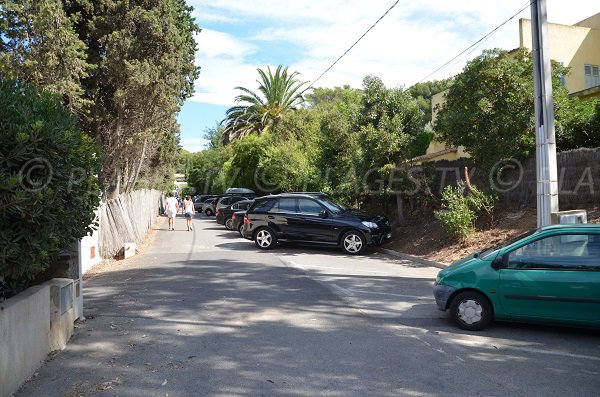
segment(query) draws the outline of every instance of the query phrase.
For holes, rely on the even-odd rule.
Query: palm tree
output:
[[[297,71],[288,75],[288,68],[280,65],[276,68],[274,75],[268,65],[266,72],[259,68],[257,70],[260,76],[258,94],[244,87],[235,87],[243,93],[235,97],[236,105],[227,110],[225,119],[223,120],[224,126],[223,143],[226,144],[231,141],[253,133],[259,134],[269,128],[273,128],[280,124],[285,112],[294,109],[304,101],[302,88],[307,82],[301,82],[295,77],[299,75]]]

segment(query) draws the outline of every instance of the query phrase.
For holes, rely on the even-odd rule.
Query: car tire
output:
[[[474,291],[464,291],[455,296],[450,305],[450,311],[451,317],[458,327],[464,330],[474,331],[478,331],[483,329],[489,325],[493,319],[493,309],[489,300],[481,293]]]
[[[341,246],[345,253],[352,255],[357,255],[363,252],[366,248],[366,240],[363,234],[359,232],[354,230],[350,230],[343,235],[340,241]]]
[[[261,249],[267,250],[273,248],[277,242],[275,234],[268,228],[260,228],[255,232],[254,237],[254,241],[257,247]]]
[[[242,234],[243,225],[245,224],[241,223],[240,224],[238,227],[238,231],[241,237],[243,237],[243,232]]]
[[[225,226],[227,230],[233,230],[232,224],[233,226],[233,222],[232,218],[227,218],[224,223]]]
[[[210,209],[206,209],[205,211],[205,215],[208,216],[212,216],[213,214],[213,213]]]

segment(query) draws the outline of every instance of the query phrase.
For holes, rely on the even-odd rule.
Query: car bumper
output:
[[[382,230],[376,230],[372,231],[368,234],[367,243],[369,245],[379,245],[386,241],[387,240],[391,239],[392,236],[391,229],[386,229]]]
[[[455,288],[440,284],[435,284],[433,290],[435,299],[439,310],[444,311],[447,309],[448,301],[450,297],[456,290]]]

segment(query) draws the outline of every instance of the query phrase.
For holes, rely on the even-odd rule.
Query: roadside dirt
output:
[[[417,219],[410,219],[407,224],[397,228],[394,233],[394,240],[385,245],[386,248],[446,264],[448,264],[491,245],[501,242],[526,232],[536,227],[536,209],[507,210],[499,209],[494,212],[493,219],[479,219],[476,223],[477,232],[470,236],[463,243],[450,238],[445,230],[433,214],[422,216]],[[600,207],[588,208],[588,223],[600,223]]]
[[[105,259],[88,270],[83,277],[84,281],[97,276],[116,267],[124,265],[129,259],[135,259],[139,254],[143,253],[148,246],[150,246],[156,237],[158,230],[166,227],[167,218],[163,216],[158,216],[155,223],[148,232],[144,241],[136,246],[136,255],[128,259],[119,258],[109,259]]]

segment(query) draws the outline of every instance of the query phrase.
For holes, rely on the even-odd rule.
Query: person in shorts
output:
[[[190,196],[188,194],[183,202],[184,215],[186,220],[187,228],[188,231],[193,230],[192,225],[192,219],[194,212],[194,205],[192,200]]]
[[[166,214],[168,218],[168,222],[169,230],[174,230],[174,220],[178,211],[179,205],[178,200],[175,198],[173,192],[169,193],[169,198],[167,198],[166,203]]]

